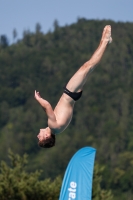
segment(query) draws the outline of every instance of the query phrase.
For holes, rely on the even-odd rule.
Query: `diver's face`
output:
[[[49,139],[51,136],[51,134],[48,128],[44,128],[46,129],[40,129],[40,131],[38,135],[37,134],[37,138],[40,140],[38,141],[43,141]]]

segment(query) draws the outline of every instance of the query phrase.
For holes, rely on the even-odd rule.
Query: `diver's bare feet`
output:
[[[102,35],[101,41],[105,41],[109,43],[113,42],[112,41],[111,32],[111,26],[110,25],[106,25],[104,28]]]

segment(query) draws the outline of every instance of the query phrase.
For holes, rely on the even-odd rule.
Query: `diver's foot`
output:
[[[102,35],[101,41],[105,41],[109,43],[113,42],[112,41],[111,32],[111,26],[110,25],[106,25],[104,28]]]

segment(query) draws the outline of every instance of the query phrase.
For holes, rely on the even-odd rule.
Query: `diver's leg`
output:
[[[111,42],[112,41],[111,34],[111,27],[110,25],[106,25],[104,29],[102,35],[100,43],[98,47],[90,59],[80,67],[78,71],[74,74],[72,78],[71,78],[66,86],[66,88],[72,92],[80,92],[82,90],[83,86],[85,83],[87,79],[88,75],[99,62],[101,59],[105,51],[107,44]]]

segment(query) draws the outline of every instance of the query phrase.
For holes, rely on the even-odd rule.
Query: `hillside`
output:
[[[71,157],[76,151],[84,146],[91,146],[97,149],[96,161],[104,167],[102,186],[105,189],[112,189],[116,197],[123,193],[123,199],[129,199],[131,194],[133,197],[133,184],[132,180],[133,176],[133,125],[132,121],[133,117],[133,89],[132,91],[133,79],[133,23],[124,23],[120,22],[79,19],[76,23],[69,26],[61,27],[57,24],[54,31],[44,34],[40,32],[32,33],[26,32],[22,40],[15,43],[10,46],[0,46],[0,158],[8,162],[7,154],[9,147],[15,153],[22,155],[26,152],[29,156],[30,162],[27,170],[32,171],[36,169],[44,169],[43,177],[47,178],[49,177],[54,178],[59,175],[63,175],[67,165]],[[109,45],[102,60],[95,70],[91,73],[87,83],[85,85],[82,98],[76,103],[74,113],[73,119],[69,127],[61,134],[57,136],[57,143],[55,147],[51,149],[40,149],[37,144],[37,140],[36,136],[39,130],[47,125],[46,115],[34,99],[34,89],[40,91],[41,95],[51,103],[54,108],[63,91],[64,86],[76,70],[85,62],[89,59],[99,43],[102,31],[106,24],[110,24],[112,27],[113,44]]]

